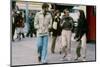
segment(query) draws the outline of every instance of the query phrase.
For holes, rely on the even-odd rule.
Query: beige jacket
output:
[[[43,11],[41,11],[37,13],[36,14],[34,22],[34,25],[37,30],[37,36],[41,36],[48,35],[49,31],[48,32],[49,28],[51,28],[52,24],[52,17],[50,13],[47,13],[45,17],[44,18]]]

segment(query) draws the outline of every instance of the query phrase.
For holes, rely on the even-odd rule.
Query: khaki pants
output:
[[[72,32],[69,30],[62,30],[62,48],[63,46],[62,50],[65,54],[66,55],[71,53],[71,40]]]
[[[52,36],[52,41],[51,52],[54,53],[55,47],[57,36]]]

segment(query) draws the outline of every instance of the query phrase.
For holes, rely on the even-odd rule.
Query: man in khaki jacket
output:
[[[35,17],[34,24],[34,25],[37,30],[37,41],[38,51],[39,57],[38,58],[41,63],[47,63],[47,52],[48,42],[49,28],[51,28],[52,24],[52,17],[50,13],[48,11],[49,5],[46,3],[45,2],[42,6],[42,11],[38,12]]]

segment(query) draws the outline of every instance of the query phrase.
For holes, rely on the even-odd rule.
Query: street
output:
[[[24,38],[20,41],[16,40],[13,42],[12,42],[11,46],[12,46],[11,50],[12,48],[12,56],[11,54],[12,58],[12,65],[24,65],[35,64],[39,64],[38,59],[37,48],[36,41],[36,37],[31,38],[25,37],[27,38]],[[63,61],[61,60],[63,56],[64,55],[59,53],[59,52],[61,48],[61,40],[58,40],[61,38],[58,38],[56,43],[55,54],[52,54],[50,50],[51,48],[51,37],[49,37],[48,49],[47,62],[50,63],[57,63],[70,62],[74,62],[76,61],[72,61],[75,59],[76,55],[75,51],[76,49],[77,44],[73,39],[72,42],[71,49],[71,53],[73,60],[71,61]],[[86,62],[87,61],[94,61],[95,59],[95,44],[92,44],[88,43],[87,46]]]

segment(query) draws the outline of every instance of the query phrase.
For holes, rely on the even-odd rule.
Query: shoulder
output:
[[[51,13],[47,12],[47,15],[51,16]]]
[[[61,17],[64,18],[66,16],[64,15]]]
[[[65,15],[63,15],[62,18],[63,20],[65,17]]]
[[[37,12],[36,15],[39,15],[43,12],[39,11],[41,12]]]
[[[69,18],[68,16],[69,20],[73,20],[73,18],[69,16]]]

